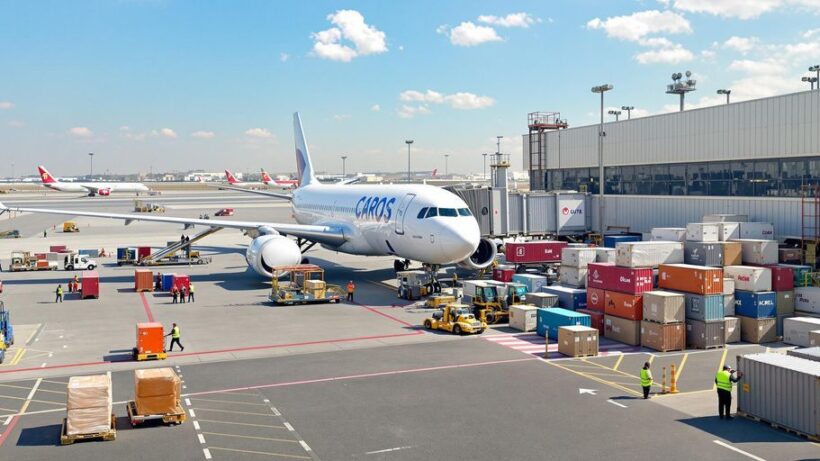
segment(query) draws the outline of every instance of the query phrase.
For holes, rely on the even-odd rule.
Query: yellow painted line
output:
[[[2,364],[0,364],[0,367],[7,367],[12,366],[14,361],[19,354],[22,349],[17,349],[19,350],[16,350],[13,356],[11,356],[10,360]]]
[[[613,367],[614,368],[612,369],[617,371],[619,367],[625,356],[626,355],[620,354],[616,362]]]
[[[724,347],[723,353],[717,370],[716,373],[722,370],[724,365],[725,365],[725,361],[727,357],[728,353],[728,348]],[[712,391],[716,390],[716,383],[713,383]]]
[[[305,456],[284,454],[280,453],[269,452],[265,452],[246,450],[217,447],[208,445],[209,450],[217,450],[233,452],[252,454],[265,455],[273,457],[279,457],[295,459],[311,459],[311,457]]]
[[[25,414],[26,411],[32,400],[32,398],[36,393],[42,381],[42,378],[38,378],[27,397],[27,399],[24,403],[19,412],[21,414]]]
[[[190,400],[193,401],[198,401],[218,403],[237,404],[243,405],[262,406],[267,407],[270,405],[258,403],[249,403],[237,401],[221,400],[204,399],[200,398],[191,397]]]
[[[626,376],[633,379],[640,380],[639,376],[634,375],[607,367],[596,363],[597,362],[585,361],[587,363],[593,364],[603,369],[609,370],[614,372],[620,375]]]
[[[11,363],[9,364],[12,366],[17,365],[22,359],[26,352],[26,348],[21,348],[15,356]]]
[[[257,397],[258,399],[259,395],[258,393],[248,393],[236,391],[232,391],[228,393],[225,394],[228,395],[243,395]]]
[[[259,440],[263,440],[279,442],[294,443],[298,443],[298,440],[283,439],[268,437],[263,437],[249,436],[230,434],[221,433],[213,432],[207,432],[203,431],[202,434],[206,435],[210,435],[230,437],[249,439]]]
[[[210,411],[224,413],[239,414],[250,415],[261,416],[274,417],[274,415],[269,413],[261,413],[245,412],[239,411],[225,410],[206,408],[196,407],[192,407],[193,410],[198,411]]]
[[[38,323],[38,328],[35,328],[31,333],[27,339],[24,344],[28,344],[33,338],[39,329],[39,325]]]
[[[688,358],[688,354],[684,354],[679,366],[677,367],[676,372],[676,382],[679,382],[680,378],[681,375]]]
[[[548,364],[592,380],[609,386],[614,387],[634,395],[638,396],[642,396],[642,394],[634,390],[625,387],[582,372],[579,372],[563,366],[552,361],[544,361]]]
[[[203,422],[207,422],[224,424],[245,426],[256,427],[274,428],[281,429],[287,429],[283,426],[279,425],[266,425],[246,423],[234,422],[228,421],[210,420],[206,419],[198,418],[198,421]]]

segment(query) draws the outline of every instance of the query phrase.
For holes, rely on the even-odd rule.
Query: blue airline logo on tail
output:
[[[357,201],[355,209],[355,214],[358,219],[389,222],[393,214],[392,206],[396,203],[396,198],[372,196],[363,196]]]

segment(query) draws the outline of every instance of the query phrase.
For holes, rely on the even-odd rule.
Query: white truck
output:
[[[69,271],[76,270],[92,270],[98,266],[97,262],[85,255],[74,254],[70,254],[65,256],[64,263],[64,269]]]

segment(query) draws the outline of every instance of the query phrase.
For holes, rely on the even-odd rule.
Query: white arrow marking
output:
[[[597,391],[598,390],[590,389],[579,388],[579,394],[585,394],[596,395]]]

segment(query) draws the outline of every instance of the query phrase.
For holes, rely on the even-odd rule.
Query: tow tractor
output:
[[[63,233],[69,233],[80,232],[80,228],[76,225],[76,222],[72,221],[67,221],[63,223]]]
[[[464,304],[447,304],[443,309],[433,313],[432,317],[428,318],[423,322],[426,329],[434,329],[446,331],[459,335],[472,333],[481,334],[487,329],[487,323],[482,320],[477,319],[471,311],[471,306]]]
[[[270,298],[277,305],[311,304],[320,303],[340,303],[342,292],[341,287],[328,284],[324,281],[324,271],[321,267],[310,264],[289,266],[277,266],[272,269],[272,286]],[[279,281],[284,277],[288,277],[289,281]]]
[[[3,363],[5,356],[5,352],[10,346],[14,344],[14,337],[13,328],[10,322],[10,318],[9,311],[5,310],[4,302],[0,300],[0,363]]]
[[[411,300],[416,300],[422,297],[441,292],[441,286],[435,277],[435,273],[431,271],[415,270],[401,271],[397,272],[397,296],[402,299]]]
[[[493,285],[488,285],[476,290],[475,294],[472,298],[473,309],[476,316],[477,317],[489,324],[496,324],[508,321],[509,316],[509,312],[499,295],[497,287]]]

